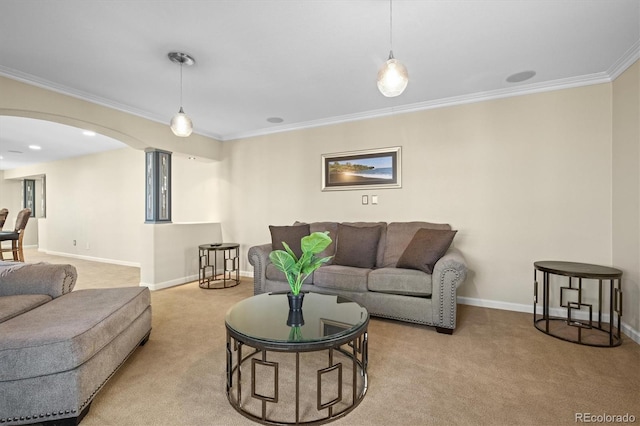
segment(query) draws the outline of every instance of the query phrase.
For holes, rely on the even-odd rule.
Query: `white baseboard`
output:
[[[457,296],[458,303],[474,306],[496,309],[528,313],[533,314],[533,303],[527,305],[482,299]],[[623,321],[621,321],[621,330],[634,341],[640,345],[640,331],[634,329]],[[566,316],[566,310],[562,308],[552,308],[549,313],[553,316],[562,317]],[[586,312],[576,312],[575,318],[580,319],[588,319],[588,316]],[[609,322],[609,315],[603,315],[602,321]],[[542,306],[538,306],[539,310]]]
[[[193,282],[199,280],[199,275],[192,275],[186,277],[153,284],[141,282],[139,285],[148,287],[152,291],[159,290],[184,284]],[[253,278],[253,272],[238,271],[241,277],[248,277]],[[224,271],[217,271],[220,275],[224,273]]]
[[[51,255],[62,257],[67,257],[72,258],[103,263],[114,264],[124,266],[136,267],[140,268],[140,263],[111,259],[80,255],[68,253],[51,251],[39,249],[37,250],[46,254]]]
[[[152,291],[159,290],[180,285],[193,282],[199,279],[198,275],[193,275],[189,276],[180,278],[159,283],[150,283],[140,282],[140,286],[148,287]]]

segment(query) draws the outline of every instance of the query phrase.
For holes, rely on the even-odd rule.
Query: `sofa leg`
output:
[[[149,331],[141,341],[139,344],[139,346],[143,346],[148,342],[150,335],[151,332]]]
[[[445,334],[452,335],[454,330],[454,329],[440,327],[436,327],[436,331],[441,334]]]
[[[40,423],[43,426],[76,426],[79,424],[89,411],[91,404],[90,402],[82,411],[77,417],[53,420]]]

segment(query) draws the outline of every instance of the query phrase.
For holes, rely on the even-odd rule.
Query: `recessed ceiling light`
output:
[[[29,145],[29,148],[32,150],[41,150],[41,147],[37,145]]]
[[[271,118],[267,118],[267,121],[271,123],[282,123],[284,120],[282,118],[278,117],[269,117]]]
[[[530,71],[524,71],[516,73],[511,75],[506,78],[506,81],[510,83],[515,83],[524,81],[528,80],[532,78],[536,75],[536,72],[532,70],[528,70]]]
[[[93,131],[87,130],[82,131],[83,135],[88,136],[94,136],[97,134]]]

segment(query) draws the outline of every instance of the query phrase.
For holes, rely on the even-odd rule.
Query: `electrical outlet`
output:
[[[76,240],[73,240],[73,246],[76,246]]]
[[[371,198],[371,202],[373,205],[377,205],[378,203],[378,196],[376,195],[372,195]]]
[[[85,248],[86,250],[90,250],[90,246],[89,242],[87,242]]]
[[[367,205],[368,203],[368,196],[366,195],[362,195],[362,203],[363,205]]]

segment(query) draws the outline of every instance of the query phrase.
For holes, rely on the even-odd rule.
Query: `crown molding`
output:
[[[625,54],[614,63],[607,71],[607,73],[610,77],[611,81],[615,80],[621,74],[640,58],[640,40],[638,40],[629,48]]]
[[[588,75],[525,85],[453,97],[434,100],[387,108],[311,121],[297,123],[289,125],[278,126],[252,131],[224,135],[224,141],[229,141],[278,133],[352,122],[361,120],[385,117],[400,114],[454,106],[538,93],[612,82],[607,73],[603,72]]]
[[[0,75],[20,82],[64,95],[116,110],[158,123],[168,125],[167,118],[158,116],[139,109],[79,90],[44,79],[10,68],[0,65]],[[222,136],[199,131],[194,128],[194,133],[222,141]]]
[[[538,83],[527,84],[490,91],[428,101],[393,107],[303,122],[260,129],[244,132],[230,133],[225,135],[194,130],[198,134],[224,142],[285,132],[339,124],[400,114],[506,98],[531,94],[611,82],[640,58],[640,39],[619,59],[605,72]],[[165,125],[166,119],[132,107],[46,80],[0,65],[0,75],[32,85],[127,113]]]
[[[0,65],[0,75],[34,86],[72,97],[92,103],[129,113],[136,116],[149,119],[153,119],[153,121],[159,121],[157,117],[151,118],[150,114],[127,105],[119,103],[79,90],[63,85],[26,73]]]
[[[453,97],[370,111],[287,125],[278,126],[246,132],[241,132],[224,135],[223,141],[229,141],[246,138],[262,136],[284,132],[344,123],[367,119],[378,118],[399,114],[473,103],[518,96],[612,82],[614,80],[640,58],[640,40],[638,40],[607,71],[593,74],[519,86]]]

